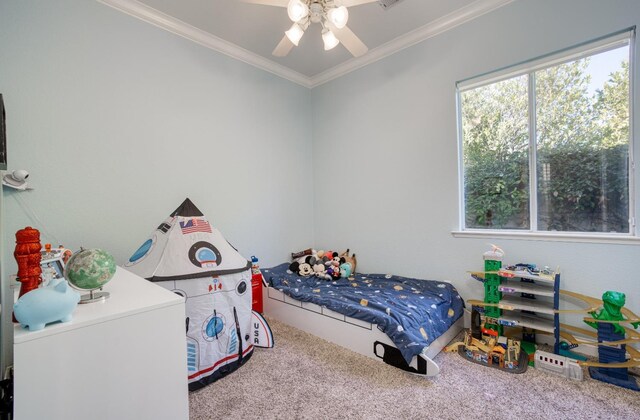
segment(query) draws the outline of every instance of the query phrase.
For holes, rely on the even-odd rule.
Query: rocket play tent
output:
[[[209,222],[190,200],[186,199],[152,234],[130,258],[125,267],[130,271],[185,297],[186,301],[186,317],[187,363],[190,391],[201,388],[235,370],[251,357],[254,347],[254,331],[252,326],[251,263],[239,254]]]

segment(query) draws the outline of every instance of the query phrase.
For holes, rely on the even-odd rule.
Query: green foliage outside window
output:
[[[465,209],[465,224],[467,228],[512,229],[531,229],[530,217],[537,217],[538,230],[550,230],[584,232],[629,232],[629,170],[628,165],[629,143],[629,63],[625,61],[610,75],[603,88],[589,93],[591,76],[587,70],[589,57],[575,61],[465,91],[461,92]],[[530,186],[529,175],[529,77],[534,77],[535,114],[537,191],[537,215],[529,215]]]

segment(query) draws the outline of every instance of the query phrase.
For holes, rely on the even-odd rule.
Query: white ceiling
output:
[[[285,57],[274,57],[271,53],[291,24],[284,8],[244,3],[238,0],[98,0],[104,3],[211,48],[240,59],[308,87],[312,87],[325,82],[401,49],[509,3],[514,0],[402,0],[385,10],[378,2],[350,7],[348,27],[369,47],[369,53],[356,59],[341,45],[329,51],[324,51],[318,24],[311,24],[298,45]]]

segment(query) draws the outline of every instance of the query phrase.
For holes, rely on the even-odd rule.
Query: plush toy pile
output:
[[[288,268],[293,272],[304,277],[314,276],[328,280],[334,280],[342,278],[349,278],[355,273],[357,261],[355,254],[349,255],[349,249],[341,253],[330,251],[317,250],[309,248],[303,251],[292,253],[292,262]]]

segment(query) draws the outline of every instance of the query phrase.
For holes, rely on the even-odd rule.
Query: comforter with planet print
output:
[[[275,267],[262,270],[263,276],[270,286],[299,301],[310,302],[347,316],[374,324],[387,335],[401,352],[406,362],[410,363],[413,357],[419,354],[463,315],[464,301],[450,283],[401,277],[393,275],[375,274],[356,274],[350,278],[329,281],[312,276],[308,277],[299,276],[288,269],[289,263],[284,263]]]

